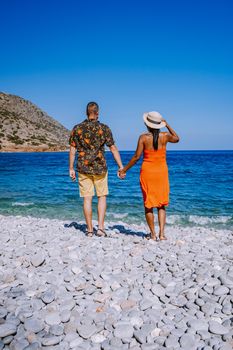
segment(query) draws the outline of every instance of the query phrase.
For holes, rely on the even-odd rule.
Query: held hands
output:
[[[119,168],[118,173],[117,171],[117,175],[122,181],[126,176],[126,171],[125,173],[124,168]]]
[[[163,120],[161,121],[165,123],[165,127],[167,127],[167,121],[165,119],[161,119]]]
[[[76,181],[76,173],[74,169],[69,169],[69,175],[72,180],[72,181]]]

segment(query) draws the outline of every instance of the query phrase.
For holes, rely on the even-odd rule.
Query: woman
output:
[[[168,142],[174,143],[179,142],[179,138],[175,131],[171,128],[158,112],[150,112],[144,114],[143,117],[146,127],[147,125],[148,132],[140,136],[138,142],[137,149],[134,155],[127,165],[120,171],[120,177],[124,178],[127,171],[140,159],[142,152],[144,153],[143,161],[140,173],[140,183],[144,201],[145,213],[146,220],[150,230],[150,235],[147,237],[154,240],[158,240],[155,230],[153,208],[157,208],[158,213],[159,231],[159,240],[167,240],[164,234],[164,230],[166,218],[166,212],[165,208],[169,203],[169,187],[168,170],[166,160],[166,146]],[[160,129],[167,126],[168,132],[160,132]]]

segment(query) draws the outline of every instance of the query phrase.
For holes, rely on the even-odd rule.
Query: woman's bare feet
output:
[[[167,237],[164,235],[165,234],[160,232],[159,235],[159,239],[162,240],[167,240]]]
[[[151,240],[158,241],[158,237],[154,234],[150,234],[152,233],[148,234],[147,234],[145,238],[148,240]]]

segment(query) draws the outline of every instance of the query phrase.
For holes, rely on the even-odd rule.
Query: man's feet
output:
[[[107,236],[106,232],[102,229],[98,229],[96,233],[96,236],[101,237],[107,237]]]
[[[86,231],[85,234],[87,237],[92,237],[93,235],[93,231]]]

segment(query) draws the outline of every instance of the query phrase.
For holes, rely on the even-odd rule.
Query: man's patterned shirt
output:
[[[77,162],[77,168],[78,172],[85,174],[97,175],[107,173],[107,168],[105,156],[105,145],[111,147],[114,143],[113,137],[110,128],[106,125],[97,121],[90,120],[86,119],[81,123],[74,126],[69,139],[69,144],[77,148],[78,157]]]

